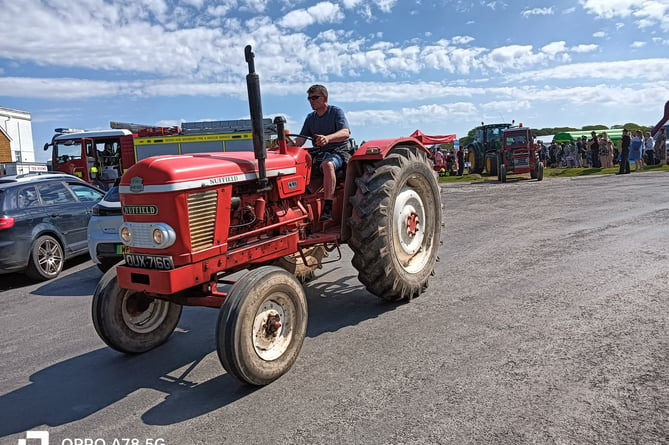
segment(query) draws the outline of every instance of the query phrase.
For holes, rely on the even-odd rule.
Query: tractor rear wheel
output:
[[[220,361],[228,373],[246,383],[259,386],[269,384],[287,372],[296,360],[306,334],[307,322],[307,302],[305,292],[296,278],[285,270],[275,266],[264,266],[246,273],[231,288],[219,313],[216,332],[217,350]]]
[[[477,159],[475,148],[471,145],[468,149],[468,154],[470,165],[470,173],[480,174],[483,170],[483,163],[482,159]]]
[[[115,267],[104,274],[97,286],[92,301],[92,317],[94,326],[101,339],[109,346],[118,351],[126,353],[142,353],[150,350],[165,342],[178,324],[182,310],[182,306],[168,301],[151,298],[140,292],[119,288]]]
[[[358,278],[370,292],[383,299],[390,301],[409,299],[421,293],[427,285],[428,280],[434,269],[440,241],[441,225],[441,213],[440,190],[435,174],[425,153],[417,147],[399,146],[392,149],[386,158],[366,167],[361,177],[356,179],[357,189],[355,195],[351,197],[352,215],[349,221],[352,233],[348,242],[354,253],[352,264],[359,272]]]
[[[498,156],[494,154],[487,154],[485,160],[486,158],[486,170],[490,177],[491,176],[496,176],[498,173],[498,165],[499,163]]]

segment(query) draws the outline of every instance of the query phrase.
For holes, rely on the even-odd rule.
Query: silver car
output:
[[[123,254],[126,247],[121,241],[118,232],[119,228],[123,222],[118,183],[109,189],[102,200],[93,207],[88,226],[88,248],[92,260],[102,272],[106,272],[123,259]]]
[[[83,181],[75,176],[62,173],[41,172],[0,177],[0,273],[23,272],[33,280],[42,281],[56,278],[63,269],[66,260],[75,256],[87,253],[87,227],[92,209],[104,194],[102,190]]]

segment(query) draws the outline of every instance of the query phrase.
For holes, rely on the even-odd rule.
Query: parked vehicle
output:
[[[32,279],[39,281],[55,278],[62,270],[65,261],[69,258],[87,253],[87,227],[93,206],[105,196],[103,191],[74,176],[62,173],[32,173],[28,174],[0,177],[0,273],[23,272]]]
[[[474,129],[474,140],[466,146],[468,153],[471,172],[479,174],[485,172],[492,177],[498,174],[497,169],[498,165],[497,158],[497,153],[502,147],[502,135],[504,130],[513,126],[513,123],[487,124],[482,123],[482,125]]]
[[[502,140],[502,145],[497,154],[497,174],[500,182],[506,182],[508,173],[516,174],[520,174],[529,172],[532,179],[543,180],[544,172],[544,164],[539,160],[540,144],[535,142],[531,129],[523,127],[521,123],[518,127],[512,127],[503,131]]]
[[[158,155],[178,154],[207,152],[252,151],[253,146],[250,120],[241,120],[184,122],[181,126],[161,127],[110,121],[110,129],[89,131],[67,128],[57,128],[51,142],[44,144],[44,150],[52,149],[51,160],[53,170],[74,175],[89,183],[94,184],[106,190],[129,168],[139,160]],[[262,123],[266,126],[271,125],[271,120],[267,119]]]
[[[102,272],[106,272],[117,263],[123,259],[123,254],[127,252],[127,248],[122,242],[119,235],[119,229],[123,221],[120,199],[118,180],[107,192],[102,200],[97,203],[93,208],[91,217],[88,224],[88,245],[89,253],[93,262]]]

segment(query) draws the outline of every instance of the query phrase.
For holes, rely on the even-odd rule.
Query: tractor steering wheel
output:
[[[286,134],[287,137],[293,137],[297,138],[298,137],[303,138],[312,142],[312,146],[313,144],[313,139],[312,137],[298,134]],[[318,147],[310,147],[304,146],[304,149],[308,151],[314,150],[318,150],[320,148]]]

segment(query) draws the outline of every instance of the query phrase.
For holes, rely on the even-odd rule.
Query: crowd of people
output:
[[[623,173],[624,167],[620,163],[625,161],[634,163],[634,167],[637,171],[647,165],[667,164],[666,135],[665,129],[663,127],[653,138],[648,130],[644,133],[638,129],[631,134],[627,129],[623,129],[623,137],[615,144],[605,131],[598,134],[594,131],[591,132],[591,137],[583,136],[575,141],[560,143],[553,140],[550,145],[541,143],[540,157],[547,166],[554,168],[562,167],[601,168],[611,168],[619,164]],[[626,143],[626,138],[630,139],[628,147],[624,147]],[[627,148],[628,159],[624,156],[625,148]]]

